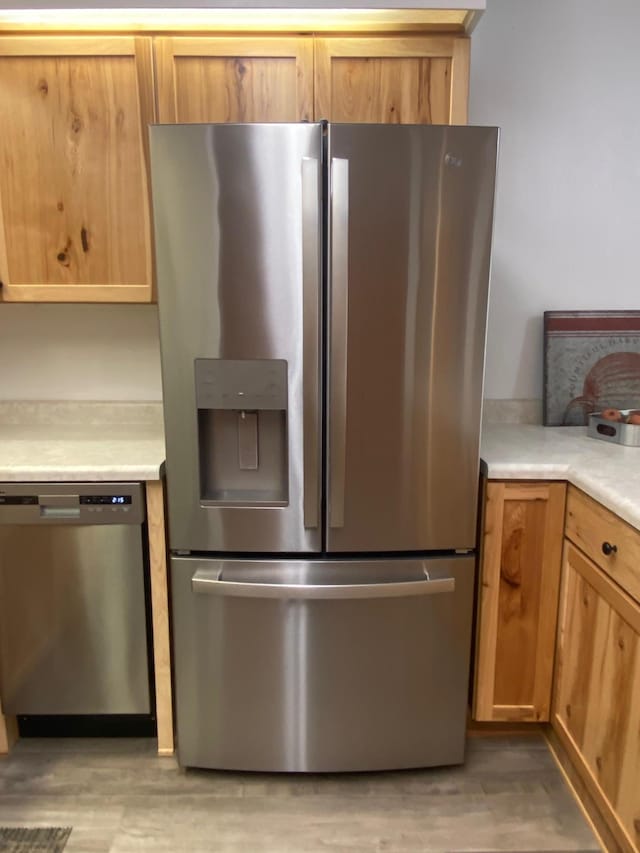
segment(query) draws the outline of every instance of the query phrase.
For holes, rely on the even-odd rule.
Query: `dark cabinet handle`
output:
[[[602,545],[602,551],[606,556],[610,556],[612,554],[617,553],[617,546],[606,541]]]

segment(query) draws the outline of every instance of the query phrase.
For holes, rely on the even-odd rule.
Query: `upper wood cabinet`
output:
[[[150,234],[149,185],[146,167],[147,124],[154,120],[151,39],[142,37],[42,37],[0,37],[0,273],[3,300],[78,301],[150,301],[152,293],[152,256]]]
[[[327,119],[339,122],[466,123],[470,40],[457,34],[343,36],[256,35],[202,36],[0,35],[0,299],[7,301],[87,302],[91,301],[144,302],[153,300],[153,262],[147,125],[154,122],[279,122]]]
[[[315,39],[315,118],[341,122],[466,124],[469,75],[469,40],[463,37],[451,36],[413,36],[397,37],[382,36],[378,37],[352,37]]]
[[[481,721],[544,721],[549,720],[550,710],[563,535],[566,487],[564,483],[534,482],[490,482],[487,489],[479,583],[479,614],[477,640],[474,707],[474,719]]]
[[[159,120],[165,122],[289,122],[313,119],[313,39],[306,37],[216,37],[180,38],[163,37],[155,40],[158,86]]]

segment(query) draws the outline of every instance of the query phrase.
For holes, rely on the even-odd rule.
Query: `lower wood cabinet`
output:
[[[559,621],[559,640],[552,725],[623,850],[636,851],[640,849],[640,606],[567,539],[563,563],[563,580]]]
[[[566,487],[565,482],[515,481],[490,481],[487,486],[479,581],[477,642],[473,718],[478,721],[549,721],[554,658],[557,609],[562,549]]]

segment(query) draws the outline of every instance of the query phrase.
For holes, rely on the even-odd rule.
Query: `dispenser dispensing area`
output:
[[[200,498],[203,505],[257,505],[284,506],[288,505],[287,426],[288,395],[287,384],[287,362],[283,360],[253,360],[195,359],[196,402],[198,410],[198,444],[200,475]]]

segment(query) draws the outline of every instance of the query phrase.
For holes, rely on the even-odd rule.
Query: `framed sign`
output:
[[[544,313],[544,424],[551,426],[561,425],[574,426],[587,424],[589,414],[607,408],[640,408],[640,311],[582,311],[566,312],[550,311]]]

